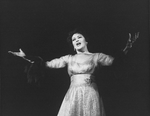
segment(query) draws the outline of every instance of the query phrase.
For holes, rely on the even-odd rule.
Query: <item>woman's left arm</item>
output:
[[[139,32],[136,32],[138,33],[134,33],[136,34],[132,37],[130,33],[129,34],[129,39],[128,39],[125,47],[123,47],[125,48],[121,50],[116,54],[115,54],[113,63],[114,65],[119,64],[122,62],[123,62],[123,60],[125,56],[125,54],[126,56],[129,51],[133,46],[133,45],[135,42],[139,37]]]
[[[113,63],[114,59],[112,56],[101,53],[97,53],[96,55],[97,57],[96,58],[98,62],[99,63],[104,66],[109,66]]]
[[[132,37],[131,36],[130,32],[129,34],[129,38],[124,49],[120,50],[117,54],[113,55],[112,56],[101,53],[98,53],[97,56],[98,61],[101,65],[106,66],[110,66],[111,64],[116,65],[121,64],[122,63],[125,56],[128,52],[130,48],[131,49],[133,45],[133,44],[137,39],[138,37],[139,39],[139,32],[134,34],[136,35]]]

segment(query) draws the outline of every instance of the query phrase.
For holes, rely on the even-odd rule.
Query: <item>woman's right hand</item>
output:
[[[20,47],[19,52],[15,52],[9,51],[7,52],[10,53],[16,56],[23,57],[27,56],[25,54],[21,49]]]

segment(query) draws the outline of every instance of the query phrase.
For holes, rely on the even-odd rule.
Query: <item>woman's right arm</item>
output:
[[[27,56],[21,49],[20,47],[19,52],[15,52],[9,51],[7,52],[10,53],[14,55],[22,58],[27,61],[31,63],[41,62],[41,60],[44,65],[45,66],[49,68],[62,68],[66,66],[69,60],[70,56],[70,55],[63,56],[59,58],[56,58],[50,61],[44,62],[42,58],[38,56]]]
[[[36,83],[39,78],[44,76],[45,63],[44,62],[42,58],[38,56],[28,56],[20,49],[19,48],[19,52],[15,52],[9,51],[7,52],[10,53],[16,56],[23,58],[23,60],[25,60],[29,62],[30,64],[29,68],[28,66],[26,73],[27,71],[27,76],[28,82],[32,82],[34,80]]]
[[[65,67],[68,63],[69,61],[70,55],[65,55],[67,56],[61,56],[63,57],[52,59],[54,60],[48,61],[46,63],[46,67],[53,68],[61,68]]]

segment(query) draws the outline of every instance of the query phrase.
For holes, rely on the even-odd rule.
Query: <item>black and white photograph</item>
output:
[[[149,75],[149,0],[48,0],[1,0],[1,38],[0,42],[1,48],[0,57],[1,55],[0,90],[0,110],[1,116],[150,116]]]

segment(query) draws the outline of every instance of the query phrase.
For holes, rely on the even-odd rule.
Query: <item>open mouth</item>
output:
[[[80,43],[75,44],[78,46],[79,46],[82,44]]]

